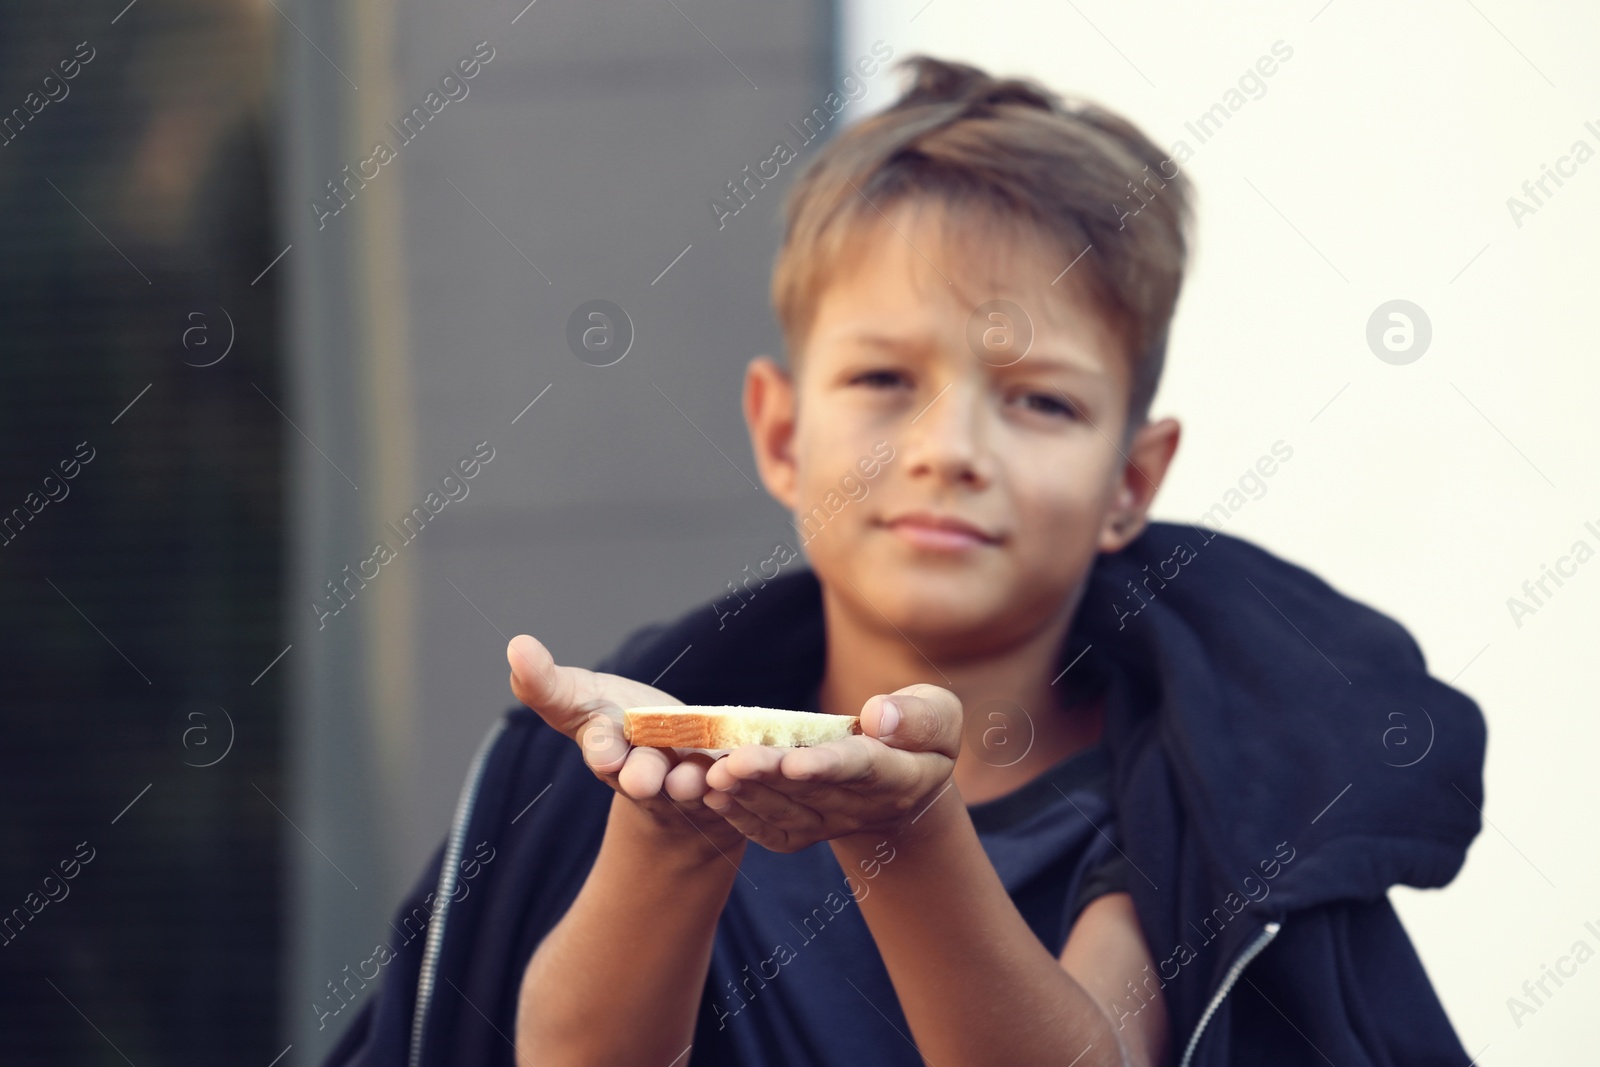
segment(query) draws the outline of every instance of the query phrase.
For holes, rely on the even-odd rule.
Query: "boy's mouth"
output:
[[[923,511],[906,512],[882,522],[885,527],[916,547],[945,551],[960,551],[998,543],[1000,538],[957,516]]]

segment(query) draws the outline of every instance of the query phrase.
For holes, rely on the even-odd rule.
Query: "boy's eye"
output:
[[[1045,392],[1030,392],[1023,395],[1021,399],[1029,408],[1051,416],[1069,419],[1079,419],[1081,415],[1076,406],[1057,394]]]
[[[898,384],[904,381],[905,377],[901,372],[887,369],[878,369],[861,373],[850,380],[850,384],[863,384],[876,387],[878,386]]]

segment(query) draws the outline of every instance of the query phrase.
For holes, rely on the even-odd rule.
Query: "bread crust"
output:
[[[730,749],[748,743],[764,743],[750,740],[751,726],[736,713],[725,711],[709,711],[687,707],[683,709],[627,709],[624,713],[624,736],[632,745],[640,747]],[[804,740],[804,734],[816,728],[815,718],[821,716],[831,721],[841,720],[849,736],[862,734],[859,716],[842,716],[823,713],[751,708],[752,718],[767,720],[779,715],[779,726],[786,719],[794,724],[787,736],[772,737],[768,743],[778,747],[802,747],[816,743]]]

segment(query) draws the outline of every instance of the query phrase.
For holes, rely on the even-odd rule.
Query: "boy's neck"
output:
[[[966,803],[978,803],[1009,793],[1062,759],[1097,742],[1102,732],[1104,708],[1099,698],[1073,703],[1068,679],[1057,680],[1062,643],[1068,631],[1079,597],[1075,596],[1054,619],[992,653],[976,656],[943,653],[931,643],[904,638],[878,616],[866,620],[824,588],[823,600],[827,646],[825,671],[818,696],[819,711],[857,715],[868,698],[918,683],[930,683],[951,690],[961,699],[964,713],[963,747],[953,775]]]

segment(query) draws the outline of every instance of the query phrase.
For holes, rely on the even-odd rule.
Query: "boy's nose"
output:
[[[986,484],[992,477],[992,458],[988,448],[989,428],[984,391],[970,381],[952,380],[943,385],[902,428],[906,443],[908,473],[914,477],[932,474],[939,482]]]

